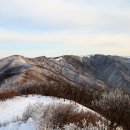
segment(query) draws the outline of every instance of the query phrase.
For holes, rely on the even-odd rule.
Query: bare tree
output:
[[[130,124],[129,127],[127,122],[130,122],[127,120],[130,120],[130,98],[129,94],[128,94],[124,91],[120,89],[112,89],[108,92],[104,92],[101,96],[100,100],[95,100],[92,104],[99,109],[100,113],[101,113],[107,118],[111,121],[111,127],[115,126],[113,125],[115,124],[123,126],[124,128],[128,130],[130,129]]]

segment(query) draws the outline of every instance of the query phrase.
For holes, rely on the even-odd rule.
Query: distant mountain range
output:
[[[0,92],[9,91],[21,91],[27,87],[35,86],[36,84],[41,85],[53,87],[55,86],[66,87],[64,86],[87,87],[103,88],[109,87],[113,87],[122,88],[128,90],[130,90],[130,58],[116,56],[106,55],[98,55],[82,56],[67,55],[56,57],[48,58],[44,56],[40,57],[32,58],[27,58],[22,56],[16,55],[15,55],[0,60]]]

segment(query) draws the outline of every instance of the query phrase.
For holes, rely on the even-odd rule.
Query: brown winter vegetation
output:
[[[19,93],[23,95],[34,94],[39,94],[47,96],[52,96],[60,98],[62,98],[75,101],[83,105],[91,107],[91,103],[94,99],[98,99],[100,95],[104,90],[100,90],[93,87],[87,87],[89,86],[84,87],[80,87],[74,86],[71,85],[61,81],[59,84],[59,81],[55,81],[55,82],[56,83],[47,85],[41,84],[34,84],[30,86],[30,85],[25,86],[24,89],[20,90]],[[93,94],[91,93],[96,92]],[[54,80],[53,78],[52,82]]]
[[[121,126],[125,129],[123,130],[130,130],[130,122],[129,124],[130,120],[130,97],[129,93],[126,92],[120,89],[112,89],[108,92],[104,92],[101,96],[99,100],[95,100],[93,103],[93,109],[104,116],[105,117],[111,121],[111,128],[113,128],[113,126]],[[116,125],[113,124],[117,123],[116,124]]]
[[[65,82],[55,80],[55,84],[54,81],[54,79],[52,79],[52,84],[47,85],[35,83],[36,84],[29,84],[22,87],[20,87],[25,89],[22,89],[17,92],[12,92],[4,93],[0,94],[0,99],[10,98],[14,96],[22,95],[35,94],[39,94],[47,96],[52,96],[60,98],[63,98],[75,101],[97,112],[103,116],[111,121],[111,127],[113,128],[115,123],[117,124],[115,125],[121,126],[125,129],[123,130],[130,130],[130,102],[129,93],[127,93],[123,90],[121,90],[117,93],[115,93],[115,89],[108,88],[107,90],[102,89],[98,89],[92,86],[90,87],[88,86],[84,87],[80,87],[74,86]],[[102,95],[105,94],[107,98],[105,100],[104,104],[100,104],[103,98]],[[75,115],[75,118],[72,119],[75,121],[77,119]],[[115,95],[114,99],[113,97],[112,99],[112,95]],[[121,96],[120,97],[117,95],[121,94]],[[107,106],[109,106],[108,110],[107,107]],[[80,118],[82,118],[82,113],[81,116]],[[80,115],[77,115],[78,119],[79,118],[78,116]],[[66,119],[69,120],[69,117]],[[96,100],[97,104],[95,102]],[[51,78],[50,81],[51,83]]]
[[[28,118],[33,117],[33,118],[37,123],[40,128],[40,130],[46,128],[44,127],[56,129],[57,127],[62,129],[65,125],[71,124],[75,124],[76,126],[80,128],[84,128],[90,125],[90,123],[94,125],[92,126],[97,126],[97,122],[101,122],[106,126],[108,125],[108,121],[99,116],[95,113],[82,111],[77,110],[77,106],[76,106],[73,104],[50,104],[52,105],[42,106],[37,107],[39,106],[28,107],[28,110],[23,114],[23,118],[24,120],[28,120]],[[36,109],[38,110],[37,114],[34,114],[35,110]],[[84,123],[85,120],[85,125]]]
[[[4,100],[10,98],[12,98],[16,96],[20,96],[20,94],[16,92],[8,92],[4,93],[0,93],[0,100]]]
[[[76,109],[75,106],[71,105],[65,105],[61,104],[63,105],[59,105],[55,107],[52,105],[48,106],[47,109],[45,109],[44,113],[48,113],[49,111],[49,110],[53,108],[53,126],[59,126],[61,129],[64,125],[68,125],[66,124],[72,123],[76,124],[82,128],[83,126],[83,125],[82,121],[85,120],[86,120],[87,124],[86,125],[90,124],[88,123],[93,123],[91,124],[96,125],[96,122],[100,121],[98,120],[102,121],[102,118],[97,116],[96,114],[93,114],[89,112],[78,112],[74,110]]]
[[[84,87],[80,88],[71,86],[67,84],[60,84],[62,85],[57,84],[57,86],[55,83],[55,86],[42,86],[42,85],[31,87],[29,87],[20,92],[23,94],[40,94],[48,96],[52,96],[56,97],[63,98],[75,101],[85,106],[90,108],[95,111],[99,113],[107,119],[109,119],[111,122],[111,129],[117,127],[117,126],[121,126],[125,129],[123,130],[130,130],[130,123],[129,125],[130,119],[130,99],[127,100],[123,97],[128,96],[129,98],[129,94],[124,91],[125,90],[120,90],[114,98],[110,97],[113,98],[109,101],[110,98],[106,98],[106,103],[98,105],[98,106],[94,104],[92,106],[92,102],[96,100],[99,103],[102,98],[102,94],[108,94],[111,92],[113,95],[117,93],[115,93],[115,89],[108,88],[107,90],[100,90],[93,87]],[[103,109],[104,106],[109,106],[109,109]],[[121,94],[121,97],[118,97],[119,94]],[[116,126],[113,125],[116,123]],[[111,94],[110,96],[112,96]],[[75,118],[74,120],[76,120]]]

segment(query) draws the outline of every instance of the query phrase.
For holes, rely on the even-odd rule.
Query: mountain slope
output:
[[[68,55],[57,57],[48,58],[44,56],[30,59],[32,58],[26,58],[22,56],[15,55],[15,56],[8,57],[0,60],[0,91],[3,92],[8,90],[13,91],[21,91],[25,88],[33,86],[41,86],[39,85],[54,87],[54,86],[61,87],[73,87],[77,88],[88,87],[93,87],[103,89],[107,87],[108,86],[113,87],[117,87],[126,89],[130,89],[130,59],[116,56],[95,55],[82,57],[78,56]]]
[[[75,107],[75,110],[73,111],[82,112],[80,111],[85,112],[91,113],[94,117],[95,116],[100,119],[100,115],[97,113],[75,102],[63,99],[56,98],[52,97],[48,97],[37,95],[27,95],[29,96],[14,97],[16,98],[5,100],[7,101],[0,101],[0,121],[0,130],[34,130],[38,129],[36,128],[38,124],[37,125],[36,119],[34,120],[31,116],[26,122],[26,119],[24,117],[24,113],[29,111],[28,110],[29,108],[30,112],[32,108],[38,107],[39,108],[36,108],[40,110],[40,106],[44,107],[45,108],[50,105],[58,106],[59,105],[63,106],[64,105],[71,105]],[[38,114],[38,111],[34,110],[36,111],[33,111],[33,115]],[[47,115],[50,116],[52,115]],[[103,119],[105,119],[104,117]]]
[[[95,76],[96,74],[97,78],[103,81],[108,85],[113,87],[117,87],[125,89],[130,89],[130,59],[128,58],[121,57],[117,56],[106,56],[100,55],[96,55],[90,58],[91,66],[93,67],[95,71]]]

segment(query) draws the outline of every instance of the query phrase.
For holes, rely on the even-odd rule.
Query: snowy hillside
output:
[[[78,111],[84,111],[89,112],[95,114],[96,114],[95,112],[79,104],[68,100],[60,99],[52,97],[48,97],[37,95],[31,96],[33,95],[29,95],[29,96],[16,97],[12,99],[9,99],[5,101],[0,101],[0,123],[1,125],[0,130],[35,130],[36,128],[36,127],[35,123],[33,119],[30,119],[26,122],[24,122],[22,118],[23,113],[27,110],[28,106],[38,104],[44,104],[44,106],[51,104],[71,104],[76,105]],[[1,126],[4,125],[6,126]]]
[[[74,104],[76,103],[69,100],[67,100],[51,97],[42,96],[38,95],[33,96],[29,95],[31,96],[14,97],[16,98],[5,100],[7,101],[0,101],[0,122],[9,122],[9,121],[18,117],[21,117],[23,113],[26,109],[28,105],[32,105],[37,103],[41,103],[45,105],[56,103],[59,104],[59,103],[68,104]],[[77,105],[79,110],[81,110],[93,112],[93,111],[77,103],[75,104]]]

